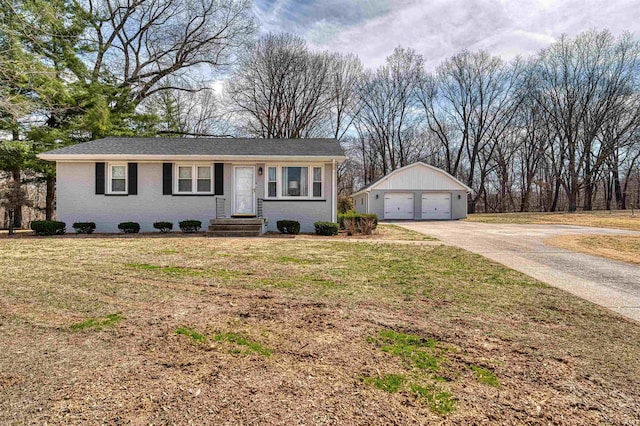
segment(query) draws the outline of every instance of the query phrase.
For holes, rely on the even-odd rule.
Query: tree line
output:
[[[637,206],[640,195],[640,45],[638,39],[629,34],[616,38],[607,31],[589,31],[572,38],[565,36],[530,58],[517,58],[508,62],[483,51],[463,51],[445,60],[433,71],[426,70],[423,56],[411,48],[396,48],[383,65],[373,70],[365,70],[356,56],[310,51],[299,37],[284,34],[264,36],[248,53],[228,82],[229,106],[240,132],[263,137],[338,137],[348,151],[349,159],[340,169],[340,189],[346,194],[402,166],[421,161],[440,167],[474,190],[469,199],[469,211],[497,212],[539,210],[548,211],[602,208],[626,208],[630,203]]]
[[[365,69],[357,56],[311,50],[301,37],[289,34],[258,35],[249,0],[193,0],[0,0],[0,182],[5,199],[25,200],[15,193],[27,191],[26,198],[33,208],[17,206],[5,208],[5,226],[9,216],[16,225],[23,224],[23,212],[52,219],[55,206],[55,169],[35,157],[38,152],[110,135],[140,136],[297,138],[328,137],[340,139],[350,159],[339,167],[339,189],[344,196],[395,169],[420,160],[442,168],[474,189],[469,200],[470,211],[549,211],[636,206],[640,200],[640,91],[640,43],[632,34],[614,37],[607,31],[589,31],[573,38],[563,37],[536,55],[507,62],[488,53],[463,51],[442,62],[435,70],[426,70],[423,56],[411,48],[397,48],[378,69]],[[221,94],[211,90],[213,81],[225,81]]]

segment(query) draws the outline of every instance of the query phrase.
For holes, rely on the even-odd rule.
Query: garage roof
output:
[[[472,189],[445,171],[431,165],[421,162],[417,162],[395,170],[390,173],[355,192],[352,196],[356,196],[362,193],[377,189],[400,190],[465,190],[470,193]]]

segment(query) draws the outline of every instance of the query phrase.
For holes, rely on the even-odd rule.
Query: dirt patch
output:
[[[0,383],[0,423],[225,424],[468,424],[477,423],[534,424],[637,424],[640,410],[640,327],[630,321],[467,252],[449,247],[361,244],[321,240],[128,238],[8,240],[0,241]]]
[[[565,235],[544,240],[545,244],[551,245],[569,250],[607,258],[636,264],[640,264],[640,236],[625,236],[593,235]]]

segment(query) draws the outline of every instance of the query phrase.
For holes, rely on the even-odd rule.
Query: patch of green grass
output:
[[[411,392],[415,394],[420,400],[428,404],[429,408],[435,413],[441,415],[445,415],[453,411],[456,406],[456,401],[450,393],[433,386],[422,386],[416,383],[410,385]]]
[[[485,368],[474,365],[470,365],[471,370],[473,370],[475,374],[476,379],[480,382],[494,387],[500,387],[500,383],[496,375],[491,371]]]
[[[394,393],[401,389],[407,379],[403,375],[395,374],[388,374],[381,377],[366,377],[362,378],[362,381],[367,384],[372,385],[379,389],[390,393]]]
[[[79,323],[74,324],[69,327],[73,331],[78,331],[90,328],[96,330],[100,330],[105,327],[114,326],[122,320],[122,317],[120,313],[110,314],[104,317],[98,318],[91,318]]]
[[[164,249],[160,250],[156,253],[163,254],[175,254],[179,253],[179,251],[171,249]]]
[[[234,353],[243,353],[247,354],[252,353],[256,353],[267,357],[271,355],[271,351],[265,348],[259,343],[251,340],[245,336],[235,333],[228,332],[230,333],[224,333],[216,334],[213,338],[217,341],[223,341],[247,348],[243,352],[238,348],[231,351]]]
[[[282,263],[304,264],[310,264],[317,263],[312,260],[289,256],[279,256],[276,260],[277,262]]]
[[[199,343],[202,343],[206,341],[206,336],[197,332],[194,329],[185,327],[178,327],[180,328],[176,329],[176,334],[183,335],[184,335]]]
[[[165,266],[155,265],[143,263],[129,263],[125,265],[130,268],[146,271],[157,271],[165,273],[170,275],[189,276],[201,276],[207,272],[202,270],[191,268],[182,267],[174,266]]]
[[[437,342],[433,339],[424,339],[419,336],[401,333],[396,332],[392,330],[384,330],[379,333],[379,337],[376,342],[381,345],[380,350],[402,358],[407,363],[419,369],[423,369],[435,371],[439,369],[438,361],[437,357],[428,352],[427,349],[434,349]]]

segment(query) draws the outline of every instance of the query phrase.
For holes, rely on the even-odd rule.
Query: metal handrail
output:
[[[216,200],[216,218],[225,218],[226,216],[226,199],[224,198],[217,197]]]

